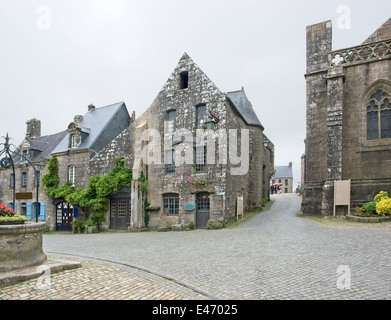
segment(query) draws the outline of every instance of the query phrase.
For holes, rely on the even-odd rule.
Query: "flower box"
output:
[[[26,222],[23,220],[17,220],[5,221],[1,221],[0,219],[0,225],[16,225],[23,224]]]

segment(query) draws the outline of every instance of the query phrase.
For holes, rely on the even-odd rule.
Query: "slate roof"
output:
[[[78,150],[91,149],[95,142],[99,137],[105,130],[113,117],[114,117],[121,107],[125,105],[124,101],[114,104],[103,107],[93,109],[95,110],[90,111],[83,116],[82,120],[76,124],[81,128],[81,132],[87,133],[82,140],[81,144],[73,150]],[[58,153],[64,152],[68,151],[68,145],[69,137],[68,132],[61,142],[53,152],[53,154]]]
[[[246,95],[243,88],[241,88],[243,89],[238,91],[228,92],[226,94],[227,98],[231,101],[233,105],[246,123],[246,124],[254,126],[257,126],[263,129],[264,129],[255,112],[250,101],[249,100]]]
[[[276,172],[275,177],[278,178],[293,178],[293,176],[292,167],[286,166],[276,166],[274,167]]]
[[[37,163],[42,161],[49,160],[52,152],[63,139],[67,135],[67,131],[63,131],[58,133],[50,135],[42,136],[34,138],[30,138],[28,141],[32,151],[32,158],[30,159],[33,163]],[[16,156],[13,157],[15,165],[20,163],[20,158]],[[17,153],[21,153],[23,142],[16,151]]]

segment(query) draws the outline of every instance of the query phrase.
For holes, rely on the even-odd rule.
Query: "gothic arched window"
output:
[[[386,92],[382,90],[377,90],[370,98],[367,107],[367,140],[373,140],[380,139],[391,138],[391,100],[390,95]]]

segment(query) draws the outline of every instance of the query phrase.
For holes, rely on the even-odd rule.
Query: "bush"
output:
[[[0,216],[0,222],[6,222],[23,221],[28,221],[28,220],[25,216],[19,215],[14,215],[12,216]]]
[[[385,198],[387,199],[380,200],[378,203],[377,201],[376,210],[379,215],[390,215],[391,213],[391,199],[389,198]]]
[[[374,198],[375,203],[376,202],[380,202],[382,200],[390,198],[388,197],[388,193],[384,191],[380,191]]]
[[[372,214],[375,214],[376,212],[376,205],[377,203],[373,201],[368,203],[367,203],[363,206],[363,210],[368,216]]]

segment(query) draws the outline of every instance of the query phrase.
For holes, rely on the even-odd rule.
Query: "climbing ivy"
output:
[[[52,156],[49,161],[46,167],[47,167],[48,171],[49,171],[48,174],[43,175],[41,180],[42,184],[46,187],[46,192],[48,192],[48,189],[55,188],[57,188],[59,183],[58,170],[58,161],[56,157]]]
[[[129,186],[130,188],[132,177],[132,171],[125,167],[125,158],[116,158],[114,167],[110,173],[104,176],[91,176],[86,189],[72,187],[70,182],[59,187],[58,168],[58,163],[56,158],[52,157],[48,164],[49,173],[42,178],[42,183],[46,188],[45,193],[52,198],[62,198],[74,206],[85,209],[86,212],[91,211],[90,216],[86,224],[96,226],[99,228],[101,222],[105,221],[104,212],[108,210],[109,206],[109,200],[111,195],[118,192],[122,186]]]

